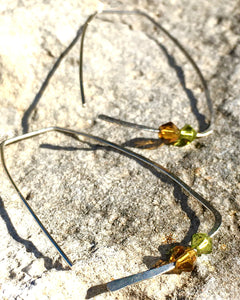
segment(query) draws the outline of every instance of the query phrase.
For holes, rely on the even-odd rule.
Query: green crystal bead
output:
[[[180,136],[178,140],[174,143],[174,147],[175,146],[181,147],[186,145],[190,143],[196,138],[197,134],[197,133],[190,125],[186,124],[180,131]]]
[[[197,250],[197,254],[199,255],[204,254],[208,254],[212,252],[212,238],[207,235],[208,234],[202,233],[197,233],[192,236],[191,245],[191,247]]]

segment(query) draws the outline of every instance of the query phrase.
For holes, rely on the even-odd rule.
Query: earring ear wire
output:
[[[138,161],[142,162],[145,166],[153,168],[157,171],[165,175],[176,183],[192,196],[213,214],[215,221],[211,229],[208,234],[211,238],[216,233],[221,225],[221,214],[206,200],[175,175],[165,168],[155,162],[140,155],[134,152],[102,138],[78,131],[57,127],[48,127],[8,139],[4,141],[0,144],[1,156],[2,165],[10,181],[21,199],[37,223],[59,253],[70,267],[72,266],[72,262],[67,256],[44,226],[31,207],[23,195],[9,172],[5,159],[4,150],[6,146],[44,134],[48,132],[58,132],[64,134],[69,134],[75,136],[82,136],[99,143],[112,148]],[[178,262],[175,258],[168,264],[161,265],[155,270],[148,270],[139,274],[136,274],[129,277],[113,281],[107,285],[109,290],[113,291],[122,288],[126,286],[152,277],[169,271],[175,268]],[[181,255],[186,255],[185,252]]]
[[[102,14],[137,15],[145,17],[148,20],[164,33],[178,48],[184,55],[190,63],[196,72],[198,76],[203,87],[205,96],[209,111],[210,115],[210,120],[208,128],[202,132],[196,132],[190,125],[186,124],[183,128],[179,129],[171,122],[161,125],[158,129],[146,126],[128,122],[107,116],[102,114],[98,116],[99,119],[120,125],[146,131],[157,132],[160,139],[162,139],[165,144],[169,144],[177,146],[184,146],[192,142],[195,138],[199,138],[204,137],[210,135],[213,131],[214,116],[213,109],[212,101],[210,95],[207,83],[201,71],[198,66],[194,60],[188,52],[178,40],[174,37],[161,25],[157,22],[150,16],[146,13],[139,10],[128,11],[122,10],[105,10],[98,12],[96,12],[89,17],[83,26],[83,32],[81,37],[80,48],[80,52],[79,56],[80,58],[79,71],[80,93],[81,91],[82,104],[85,105],[86,104],[83,80],[83,50],[84,40],[86,32],[88,25],[97,15]]]

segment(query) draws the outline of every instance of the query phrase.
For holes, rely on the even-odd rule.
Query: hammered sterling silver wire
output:
[[[153,167],[157,171],[167,176],[181,187],[212,213],[215,220],[213,225],[208,234],[211,238],[216,233],[221,225],[221,214],[205,199],[192,189],[184,182],[161,165],[145,157],[123,147],[99,137],[91,135],[86,133],[59,127],[49,127],[8,139],[2,142],[0,146],[2,164],[9,179],[19,196],[35,220],[59,253],[70,267],[73,265],[71,261],[44,226],[31,207],[23,195],[9,172],[5,159],[4,151],[5,147],[11,144],[53,131],[65,134],[68,134],[76,136],[82,136],[99,143],[117,150],[131,158],[137,159],[138,161],[143,162],[146,166]],[[114,291],[129,285],[169,271],[175,268],[175,263],[171,263],[155,269],[148,270],[139,274],[132,275],[132,276],[112,281],[107,285],[110,291]]]

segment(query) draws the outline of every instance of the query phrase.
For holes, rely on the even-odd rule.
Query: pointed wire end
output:
[[[200,132],[196,134],[198,135],[195,137],[199,138],[207,136],[213,133],[213,132],[212,128],[211,130],[208,130],[204,132]]]
[[[67,258],[66,260],[65,258],[65,260],[69,266],[70,267],[74,266],[73,265],[72,261]]]
[[[97,117],[98,119],[102,119],[102,120],[106,119],[107,116],[103,114],[99,114]]]
[[[55,248],[64,260],[68,265],[71,268],[73,265],[72,261],[71,261],[61,248],[57,243],[58,242],[54,241],[50,234],[46,232],[45,228],[43,229],[42,227],[42,229],[49,239]]]
[[[152,278],[158,275],[163,274],[174,269],[175,267],[175,263],[169,263],[171,264],[164,265],[160,267],[152,269],[139,273],[125,277],[111,281],[112,282],[107,283],[107,289],[110,291],[115,291],[136,283]]]

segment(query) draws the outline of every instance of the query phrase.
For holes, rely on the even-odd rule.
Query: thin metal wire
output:
[[[88,25],[95,16],[96,16],[97,12],[93,13],[95,14],[90,15],[83,26],[82,34],[83,38],[81,39],[80,50],[80,54],[79,65],[82,66],[83,64],[83,54],[84,38]],[[84,87],[83,84],[83,74],[82,67],[79,67],[79,75],[80,89],[82,101],[82,104],[85,105]]]
[[[155,128],[143,125],[138,124],[125,121],[115,118],[103,114],[99,114],[101,115],[98,115],[98,119],[99,119],[112,123],[127,127],[136,128],[134,129],[142,130],[146,131],[159,133],[160,131],[160,130]],[[196,137],[199,138],[207,136],[211,134],[213,130],[209,130],[211,131],[199,132],[197,133]]]
[[[32,113],[43,95],[51,79],[60,65],[62,61],[67,55],[79,39],[83,31],[83,26],[81,26],[78,30],[75,37],[60,55],[53,65],[42,84],[34,99],[32,103],[29,107],[24,113],[22,120],[22,123],[23,133],[27,133],[28,131],[28,121]]]
[[[139,10],[128,11],[122,10],[104,10],[100,12],[96,12],[90,16],[84,25],[83,33],[81,37],[80,56],[79,74],[81,95],[82,99],[83,106],[86,103],[84,90],[82,69],[83,67],[83,46],[85,35],[89,23],[93,18],[99,14],[119,14],[134,15],[138,15],[142,16],[146,18],[150,21],[159,29],[171,40],[172,40],[179,49],[185,56],[191,64],[199,77],[201,83],[203,87],[210,115],[210,120],[208,128],[202,132],[197,133],[197,137],[202,137],[207,136],[213,132],[214,116],[212,101],[208,87],[207,83],[200,69],[191,56],[188,52],[178,40],[174,37],[161,25],[157,22],[150,16],[146,13]],[[151,127],[145,126],[127,122],[117,119],[106,116],[104,116],[104,120],[121,125],[147,131],[156,131],[158,130]]]
[[[152,269],[139,273],[125,277],[111,281],[112,282],[107,283],[107,287],[109,291],[115,291],[123,288],[130,285],[146,280],[165,273],[170,271],[174,269],[175,267],[175,263],[171,263]]]
[[[19,141],[30,138],[37,135],[48,131],[49,130],[43,130],[36,132],[25,134],[5,141],[1,143],[1,160],[5,171],[8,177],[19,196],[30,213],[42,230],[46,235],[51,242],[59,253],[70,267],[73,265],[71,261],[64,252],[48,231],[44,226],[31,207],[17,186],[15,182],[9,172],[5,161],[4,149],[5,147],[6,146]]]

